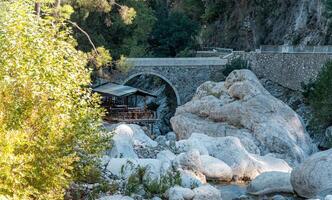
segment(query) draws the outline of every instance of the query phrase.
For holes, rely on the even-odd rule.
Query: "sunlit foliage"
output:
[[[71,18],[71,19],[79,24],[91,37],[96,46],[103,46],[110,51],[115,61],[123,55],[130,57],[139,57],[146,56],[148,51],[148,44],[147,40],[150,32],[151,32],[155,19],[154,14],[152,9],[148,7],[148,3],[143,0],[131,1],[133,0],[118,0],[117,5],[113,5],[111,11],[97,11],[94,9],[87,7],[82,7],[74,2],[70,3],[74,6],[75,11]],[[75,28],[75,37],[78,41],[78,48],[84,51],[90,51],[92,47],[89,43],[84,34]]]
[[[46,12],[41,18],[33,13],[33,1],[12,1],[0,2],[0,143],[0,199],[49,199],[62,199],[66,188],[73,181],[87,168],[83,159],[88,159],[89,155],[96,155],[104,148],[103,139],[100,133],[100,119],[102,112],[98,105],[99,98],[91,94],[89,87],[90,81],[90,71],[86,68],[87,56],[75,49],[76,41],[70,36],[71,32],[63,21],[48,17]]]

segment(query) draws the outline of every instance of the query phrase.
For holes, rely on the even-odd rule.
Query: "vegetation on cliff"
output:
[[[320,130],[322,127],[325,131],[325,128],[332,125],[332,61],[328,61],[325,65],[315,80],[304,87],[305,91],[304,90],[304,95],[307,99],[307,103],[313,108],[313,113],[314,117],[311,124],[312,128]]]
[[[107,51],[101,48],[93,48],[94,56],[92,53],[86,54],[76,49],[77,42],[72,36],[71,24],[76,28],[81,28],[68,19],[73,11],[71,6],[60,1],[44,1],[21,0],[17,1],[0,1],[0,7],[1,11],[0,16],[0,171],[0,199],[63,199],[67,188],[74,181],[91,182],[91,178],[98,178],[97,157],[108,145],[108,138],[101,133],[101,118],[104,112],[99,105],[99,97],[91,93],[90,87],[91,82],[90,77],[91,71],[87,66],[88,57],[95,60],[94,67],[99,67],[112,59]],[[134,12],[130,7],[120,6],[120,13],[124,21],[131,22]]]

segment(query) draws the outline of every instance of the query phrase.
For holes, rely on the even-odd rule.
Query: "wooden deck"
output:
[[[124,107],[123,108],[119,107],[117,108],[111,108],[108,113],[106,117],[104,119],[109,122],[113,122],[118,123],[116,122],[136,123],[153,123],[158,120],[158,116],[157,118],[156,112],[142,108],[136,107],[132,108]]]

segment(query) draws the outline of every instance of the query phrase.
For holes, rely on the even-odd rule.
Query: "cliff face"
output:
[[[208,21],[207,25],[203,29],[201,38],[204,46],[219,46],[232,48],[242,50],[253,49],[258,47],[262,44],[277,45],[285,44],[300,45],[319,45],[330,44],[332,40],[330,36],[331,31],[329,27],[329,21],[326,16],[324,0],[228,0],[224,2],[221,0],[216,3],[214,0],[205,0],[205,7],[210,6],[213,4],[217,4],[218,9],[216,14],[212,15]]]

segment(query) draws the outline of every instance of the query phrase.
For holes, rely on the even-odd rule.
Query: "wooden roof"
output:
[[[104,95],[120,97],[131,96],[131,95],[148,96],[154,97],[156,98],[157,96],[150,93],[146,91],[136,88],[129,86],[122,85],[113,83],[106,83],[93,88],[94,93],[95,92],[97,92]]]

